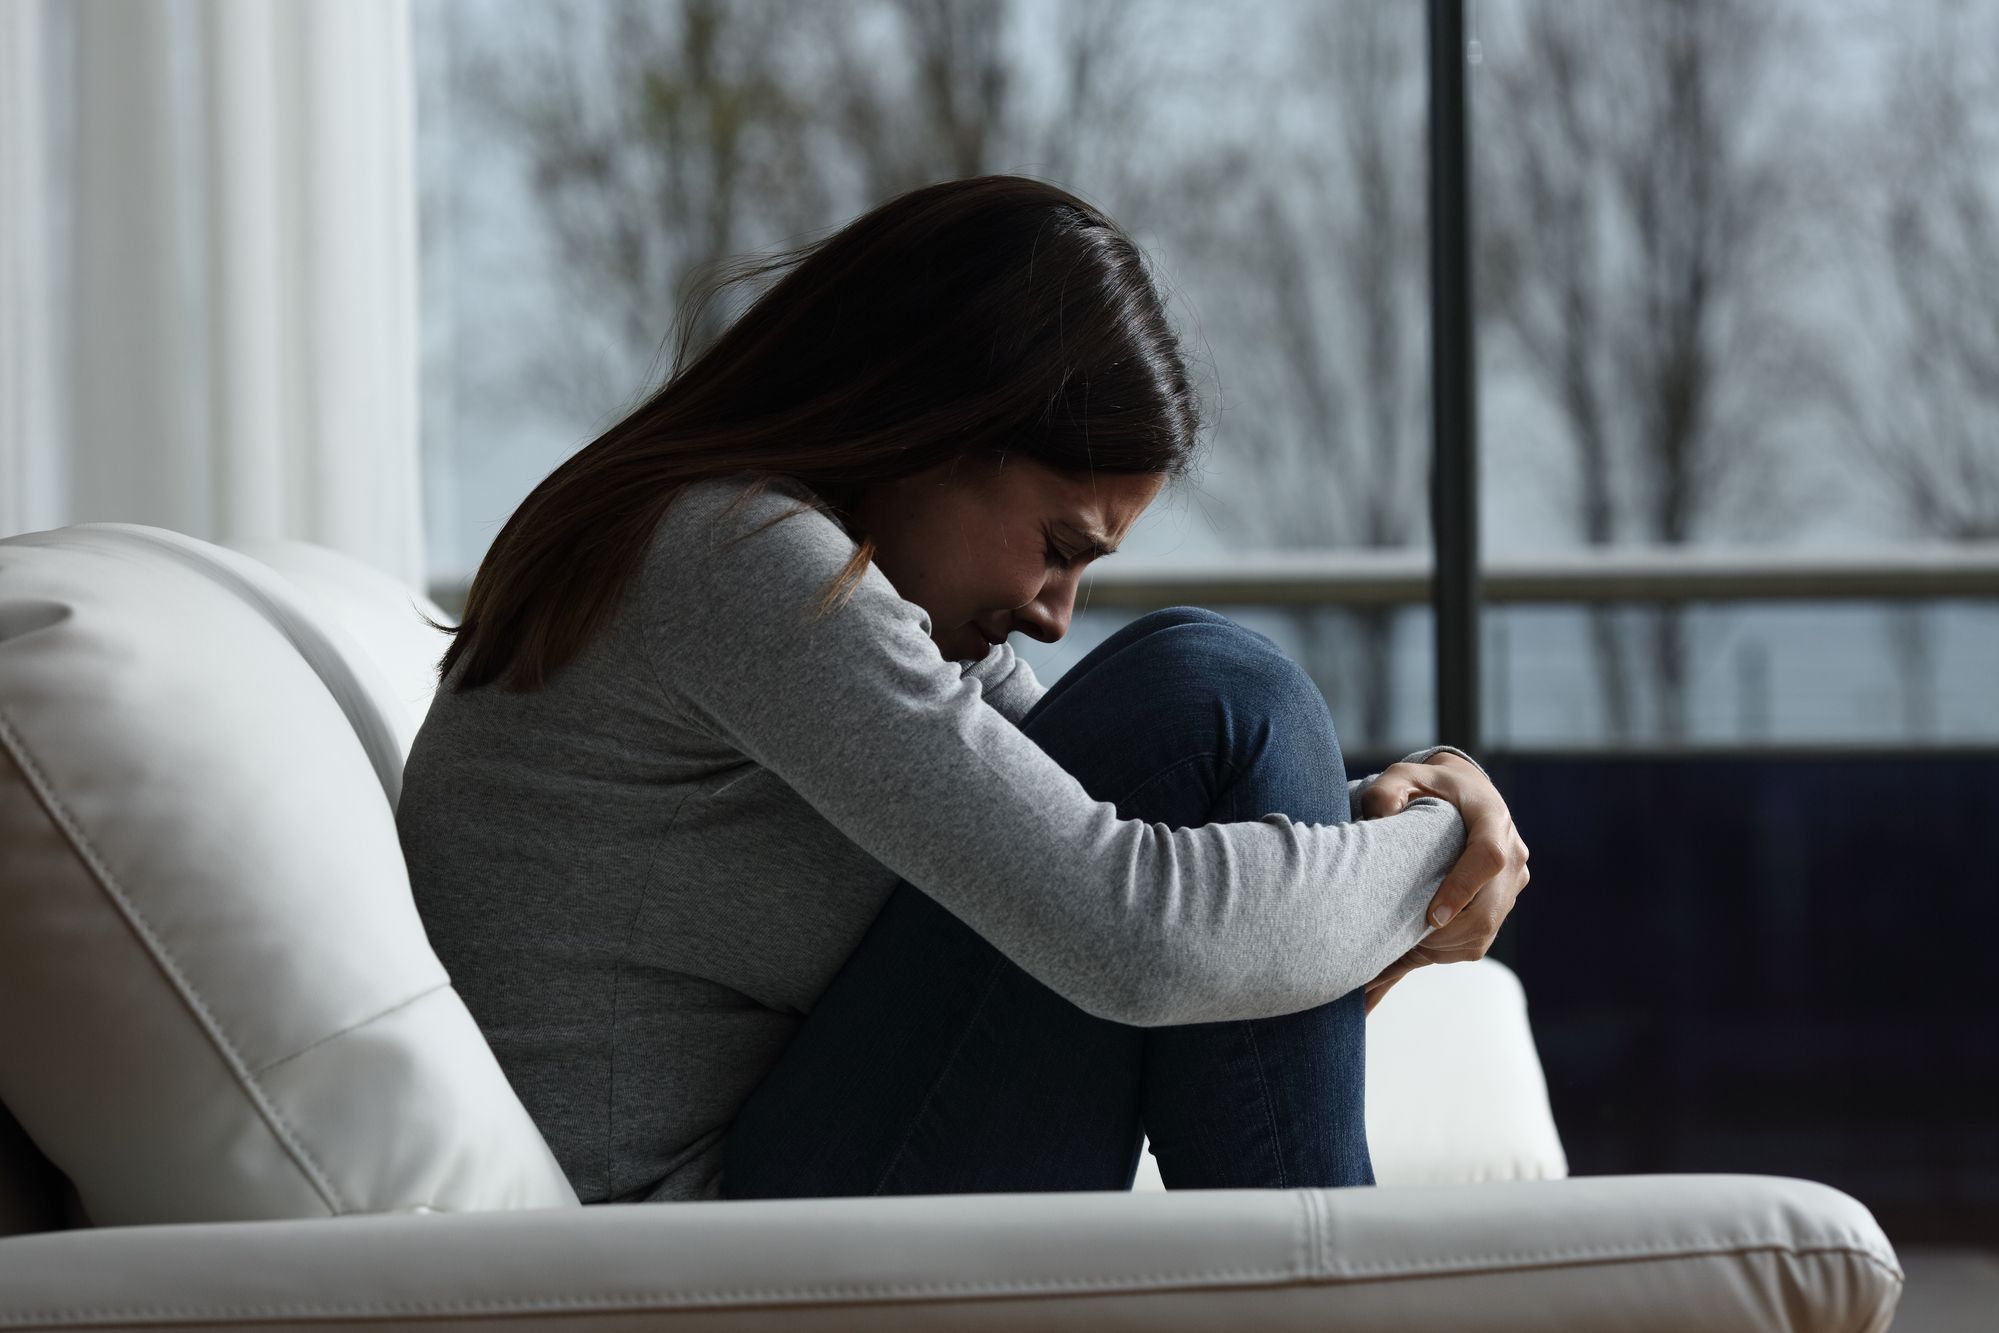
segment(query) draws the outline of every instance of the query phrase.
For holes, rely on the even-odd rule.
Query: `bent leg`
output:
[[[735,1117],[725,1142],[721,1194],[729,1198],[1130,1188],[1140,1153],[1139,1106],[1145,1030],[1092,1017],[1027,974],[931,898],[903,880]],[[1058,698],[1121,650],[1170,625],[1222,617],[1200,608],[1175,608],[1127,623],[1055,684],[1037,706]],[[1093,794],[1112,799],[1082,760],[1088,747],[1071,745],[1054,754]]]
[[[1360,1115],[1361,995],[1278,1019],[1141,1029],[1092,1017],[1033,979],[927,896],[903,881],[730,1128],[721,1187],[724,1197],[1129,1188],[1136,1169],[1141,1115],[1169,1187],[1372,1183]],[[1345,769],[1318,690],[1268,639],[1203,608],[1177,607],[1138,618],[1096,647],[1037,702],[1022,729],[1120,815],[1191,826],[1280,810],[1306,823],[1346,819]]]
[[[1178,827],[1247,820],[1278,811],[1301,823],[1340,823],[1350,818],[1343,757],[1325,700],[1307,674],[1266,637],[1211,612],[1114,654],[1057,699],[1052,689],[1023,723],[1057,757],[1071,754],[1109,784],[1123,817],[1150,819]],[[1146,1028],[1143,1124],[1168,1188],[1336,1186],[1374,1184],[1364,1122],[1365,993],[1359,988],[1324,1005],[1279,1017]]]

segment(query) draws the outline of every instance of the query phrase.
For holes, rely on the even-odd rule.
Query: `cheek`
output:
[[[1000,520],[987,513],[961,515],[962,526],[947,539],[956,556],[950,575],[954,593],[971,615],[984,615],[1025,605],[1039,595],[1048,573],[1044,538],[1037,529],[1023,530],[1017,523]]]
[[[1034,600],[1041,592],[1044,582],[1038,566],[1030,571],[1024,571],[1003,580],[996,580],[991,601],[995,609],[1015,609],[1023,606]]]
[[[989,590],[987,601],[997,608],[1012,609],[1028,604],[1039,595],[1047,580],[1048,568],[1043,545],[1038,537],[1026,541],[1016,538],[1008,545],[996,551],[985,580]]]

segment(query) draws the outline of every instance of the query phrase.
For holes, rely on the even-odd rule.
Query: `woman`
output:
[[[936,184],[896,198],[821,241],[735,276],[790,270],[689,364],[686,317],[673,373],[655,394],[550,474],[509,518],[479,569],[406,771],[398,819],[417,906],[434,947],[583,1201],[1130,1187],[1145,1133],[1169,1187],[1372,1184],[1361,1114],[1366,1007],[1411,966],[1481,956],[1526,879],[1524,846],[1478,765],[1440,746],[1351,784],[1323,698],[1270,640],[1205,609],[1178,606],[1131,622],[1045,691],[1008,636],[1055,642],[1067,629],[1078,581],[1193,458],[1198,410],[1143,258],[1110,220],[1072,194],[1028,178],[994,176]]]

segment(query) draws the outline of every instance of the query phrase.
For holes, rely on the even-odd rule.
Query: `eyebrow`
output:
[[[1083,539],[1092,555],[1099,558],[1115,555],[1119,547],[1111,543],[1105,535],[1093,528],[1068,520],[1060,520],[1062,526],[1075,536]]]

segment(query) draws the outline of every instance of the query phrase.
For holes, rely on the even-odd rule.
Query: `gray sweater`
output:
[[[1389,818],[1335,825],[1298,824],[1282,813],[1189,829],[1118,817],[1017,727],[1044,687],[1007,642],[975,664],[941,658],[925,610],[903,599],[872,563],[851,600],[821,621],[809,613],[856,547],[830,516],[800,513],[722,551],[721,537],[757,527],[811,492],[785,479],[720,523],[743,478],[693,484],[670,505],[615,613],[582,652],[535,694],[440,689],[409,755],[397,819],[416,904],[432,945],[583,1201],[714,1199],[729,1122],[904,876],[1035,977],[1091,1014],[1142,1026],[1281,1015],[1329,1001],[1359,986],[1427,935],[1426,905],[1465,843],[1456,809],[1426,796]]]

